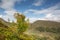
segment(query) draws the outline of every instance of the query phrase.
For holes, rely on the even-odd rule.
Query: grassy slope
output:
[[[60,36],[60,23],[59,22],[47,21],[46,21],[39,20],[31,24],[28,32],[30,35],[30,33],[34,35],[39,36],[41,38],[43,38],[43,40],[46,40],[44,39],[49,40],[59,40]]]
[[[7,28],[8,26],[10,24],[1,18],[0,19],[0,27]]]
[[[39,20],[31,24],[29,29],[34,30],[35,30],[39,31],[39,29],[43,29],[41,31],[44,31],[44,28],[46,31],[47,27],[49,29],[53,29],[60,30],[60,23],[59,22],[47,21],[45,21]],[[59,30],[59,32],[60,32],[60,31]]]

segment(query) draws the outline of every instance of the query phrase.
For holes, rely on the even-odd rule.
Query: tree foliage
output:
[[[16,13],[15,16],[16,20],[17,18],[17,23],[16,23],[18,28],[18,32],[22,33],[27,30],[27,29],[29,25],[29,23],[25,20],[25,16],[22,14]]]
[[[8,28],[2,28],[1,26],[0,31],[0,39],[3,40],[34,40],[33,36],[32,35],[28,35],[24,33],[28,28],[29,26],[29,20],[27,19],[26,21],[25,18],[26,18],[23,14],[15,13],[14,16],[16,18],[17,22],[16,23],[14,22],[10,23]]]

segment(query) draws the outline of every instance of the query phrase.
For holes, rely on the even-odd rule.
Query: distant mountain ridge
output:
[[[9,23],[4,20],[5,19],[0,18],[0,27],[2,27],[7,28],[9,24]]]
[[[30,25],[29,29],[32,31],[37,31],[44,32],[45,31],[50,32],[54,32],[58,33],[56,32],[60,33],[60,22],[48,21],[40,20],[38,20],[36,21]]]
[[[40,20],[38,20],[31,24],[33,27],[33,25],[38,26],[36,25],[40,26],[44,26],[45,24],[46,27],[49,26],[51,27],[52,26],[60,27],[60,22],[50,21]]]

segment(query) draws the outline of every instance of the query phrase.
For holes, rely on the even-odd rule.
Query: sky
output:
[[[60,22],[60,0],[0,0],[0,18],[2,18],[7,21],[9,17],[10,21],[14,21],[12,20],[16,21],[13,15],[15,14],[13,13],[20,12],[18,13],[23,13],[26,17],[27,19],[28,17],[31,23],[32,23],[38,20],[46,20],[53,21]]]

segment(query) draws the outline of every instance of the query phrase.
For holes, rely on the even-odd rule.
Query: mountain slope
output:
[[[2,27],[7,28],[9,24],[9,23],[4,20],[1,18],[0,19],[0,27]]]
[[[32,34],[36,36],[38,39],[39,40],[60,40],[60,23],[59,22],[49,21],[37,20],[37,21],[31,24],[30,25],[28,32],[27,30],[28,34]]]
[[[39,20],[31,24],[32,28],[33,26],[36,27],[42,26],[47,27],[60,27],[60,23],[59,22],[49,21],[47,21]]]
[[[48,21],[39,20],[35,22],[30,25],[30,29],[35,29],[36,31],[36,28],[57,28],[55,29],[60,28],[60,23],[59,22],[49,21]]]

